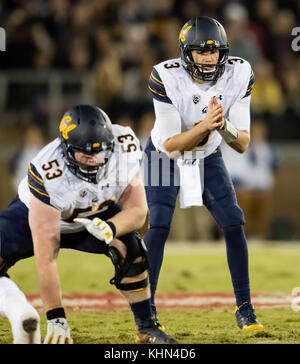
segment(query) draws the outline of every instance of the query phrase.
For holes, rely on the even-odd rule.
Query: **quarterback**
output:
[[[227,258],[236,300],[235,313],[238,325],[241,329],[262,330],[263,326],[257,320],[251,303],[248,267],[248,252],[244,229],[244,216],[238,204],[232,182],[226,170],[219,147],[222,139],[237,152],[242,153],[247,149],[250,139],[250,105],[251,91],[254,81],[254,75],[250,65],[245,59],[229,56],[229,46],[224,28],[218,21],[209,17],[200,17],[190,20],[184,25],[179,35],[180,57],[162,62],[154,66],[149,81],[149,89],[153,97],[155,116],[155,123],[145,150],[149,177],[156,170],[152,163],[151,153],[159,153],[162,160],[170,159],[170,185],[151,186],[151,183],[146,183],[146,192],[149,209],[149,228],[144,238],[148,252],[150,267],[150,279],[153,313],[158,324],[154,298],[163,257],[164,246],[168,236],[179,188],[181,197],[181,207],[200,206],[205,205],[223,231],[226,243]],[[185,163],[182,157],[186,151],[199,151],[203,157],[201,163]],[[178,173],[181,187],[173,181]],[[157,164],[159,175],[166,172]],[[202,162],[204,174],[199,171]],[[183,183],[188,179],[190,184]]]
[[[137,329],[137,343],[171,343],[177,341],[159,329],[152,318],[149,286],[147,250],[137,231],[143,224],[147,213],[147,205],[144,187],[140,175],[140,164],[141,154],[139,142],[130,128],[112,124],[106,113],[99,108],[86,105],[79,105],[66,112],[59,125],[59,137],[43,148],[31,162],[28,169],[28,174],[19,185],[18,195],[0,215],[0,313],[8,318],[11,324],[15,343],[40,343],[39,316],[16,285],[8,278],[7,270],[19,260],[34,255],[41,297],[47,318],[47,334],[43,343],[72,343],[71,332],[63,305],[57,263],[57,259],[60,248],[69,248],[92,253],[104,254],[110,258],[115,268],[115,275],[110,282],[116,286],[127,300],[133,313]]]

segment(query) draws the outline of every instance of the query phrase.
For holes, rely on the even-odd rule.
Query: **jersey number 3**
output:
[[[173,62],[175,63],[167,64],[169,63],[164,64],[164,67],[167,69],[175,68],[179,68],[180,66],[181,65],[177,62]]]

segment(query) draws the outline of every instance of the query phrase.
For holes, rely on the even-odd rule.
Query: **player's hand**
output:
[[[102,241],[105,241],[106,244],[108,244],[113,240],[114,236],[113,232],[110,226],[104,221],[98,218],[95,218],[92,220],[85,218],[76,218],[72,221],[80,223],[85,226],[88,232],[98,239]]]
[[[44,340],[44,344],[73,344],[73,340],[71,339],[70,332],[70,327],[69,327],[66,319],[64,318],[54,318],[56,319],[47,320],[47,332],[46,336]]]
[[[207,111],[206,117],[204,118],[204,122],[207,128],[210,132],[214,130],[218,130],[222,128],[223,128],[224,124],[223,109],[223,105],[219,104],[216,98],[217,97],[212,97],[210,100]]]

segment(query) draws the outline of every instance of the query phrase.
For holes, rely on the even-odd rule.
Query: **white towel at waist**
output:
[[[184,158],[177,159],[177,164],[179,168],[180,174],[180,208],[186,208],[194,206],[202,206],[203,204],[202,195],[203,191],[201,181],[201,172],[200,174],[201,167],[200,158],[192,159],[193,154],[189,154],[185,151]]]

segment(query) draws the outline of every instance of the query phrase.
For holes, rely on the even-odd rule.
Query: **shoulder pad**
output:
[[[250,64],[248,61],[240,57],[229,57],[227,63],[227,67],[228,67],[233,69],[233,75],[237,83],[243,86],[244,86],[244,90],[242,98],[249,96],[251,93],[254,82],[254,74]]]
[[[134,132],[131,127],[127,126],[122,126],[117,124],[113,124],[113,131],[115,142],[119,147],[119,150],[124,153],[131,153],[135,152],[140,153],[141,151],[140,143]]]
[[[159,73],[155,67],[153,67],[152,72],[149,78],[148,87],[151,93],[153,98],[159,101],[171,104],[172,102],[168,96],[167,95],[165,87],[163,82],[159,74]]]

